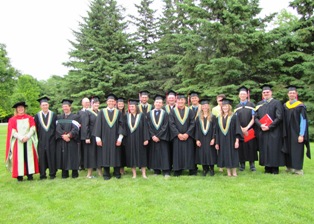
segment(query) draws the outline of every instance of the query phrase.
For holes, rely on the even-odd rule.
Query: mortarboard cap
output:
[[[91,98],[90,96],[90,101],[93,101],[95,103],[96,102],[100,102],[99,97],[97,96],[92,96]]]
[[[167,96],[171,95],[176,96],[176,92],[172,90],[170,90],[167,92]]]
[[[44,102],[47,102],[51,99],[45,96],[43,97],[42,97],[36,100],[40,103],[40,104]]]
[[[141,91],[139,92],[141,96],[145,95],[148,96],[150,92],[146,90]]]
[[[185,94],[179,93],[177,93],[177,99],[185,98],[186,100],[186,98]]]
[[[240,92],[243,91],[247,93],[248,93],[249,89],[247,87],[243,86],[242,86],[237,89],[239,93]]]
[[[73,100],[68,99],[64,99],[61,101],[62,105],[69,105],[70,106],[73,102]]]
[[[154,101],[157,100],[164,100],[164,96],[157,94],[154,96]]]
[[[285,87],[289,90],[287,91],[297,91],[298,88],[304,88],[302,87],[301,87],[293,85],[290,85]]]
[[[199,94],[201,94],[195,91],[191,91],[189,95],[191,96],[189,97],[196,97],[194,96],[199,97]]]
[[[112,99],[117,100],[117,99],[116,95],[115,95],[111,93],[106,96],[107,100],[110,99]]]
[[[227,104],[232,105],[233,101],[232,99],[227,98],[223,98],[219,101],[222,101],[222,105],[226,105]]]
[[[271,89],[273,86],[269,84],[265,84],[261,86],[261,88],[263,91],[266,90],[271,90]]]
[[[21,102],[16,103],[11,107],[13,108],[17,108],[19,106],[28,107],[28,105],[25,105],[27,104],[23,101]]]
[[[201,99],[200,102],[201,105],[208,104],[209,104],[210,100],[206,98],[207,99],[203,98],[205,99]]]
[[[129,105],[138,105],[139,101],[140,100],[134,99],[129,99]]]
[[[125,100],[126,99],[122,97],[118,97],[117,100],[117,102],[124,102]]]

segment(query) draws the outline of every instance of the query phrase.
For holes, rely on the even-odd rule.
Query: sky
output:
[[[78,25],[82,20],[82,16],[87,16],[90,0],[0,0],[0,43],[6,45],[6,50],[12,66],[23,74],[29,74],[39,80],[45,80],[54,75],[62,76],[67,74],[68,68],[61,64],[69,60],[68,52],[71,48],[70,40],[74,41],[73,30],[78,32]],[[279,12],[283,9],[288,9],[289,0],[260,0],[260,7],[263,8],[262,15],[269,14],[273,12]],[[137,12],[133,4],[139,4],[141,0],[118,0],[118,4],[122,5],[126,10],[125,14],[133,14]],[[153,6],[156,10],[162,7],[160,0],[155,0]]]

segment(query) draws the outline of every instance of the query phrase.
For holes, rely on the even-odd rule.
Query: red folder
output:
[[[248,133],[248,135],[244,135],[244,142],[247,142],[255,138],[255,132],[253,128],[252,128],[250,129],[249,129],[247,133]]]
[[[267,114],[266,114],[259,120],[261,124],[266,124],[266,126],[270,126],[268,125],[272,124],[273,121],[271,117]]]

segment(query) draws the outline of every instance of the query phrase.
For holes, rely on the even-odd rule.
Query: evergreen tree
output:
[[[129,35],[125,32],[127,25],[123,20],[122,14],[123,8],[119,7],[115,0],[93,0],[90,6],[90,10],[87,17],[83,18],[84,22],[80,24],[80,31],[73,31],[76,38],[75,42],[71,41],[73,48],[69,53],[70,57],[70,61],[64,64],[72,68],[68,75],[65,77],[69,92],[72,98],[79,100],[84,97],[96,95],[103,99],[102,97],[111,91],[120,96],[128,96],[135,95],[135,86],[139,79],[134,66],[135,61],[134,56],[134,51],[129,40]]]

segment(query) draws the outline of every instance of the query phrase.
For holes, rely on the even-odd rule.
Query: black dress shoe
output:
[[[31,181],[33,180],[33,175],[31,174],[32,175],[27,175],[28,180]]]
[[[51,181],[52,180],[56,178],[56,176],[50,176]]]
[[[210,169],[209,172],[210,176],[214,176],[215,174],[214,170],[212,169]]]
[[[244,171],[245,169],[245,163],[240,163],[239,169],[240,171]]]
[[[23,176],[18,176],[17,179],[18,183],[19,182],[23,181]]]
[[[110,180],[112,178],[109,176],[104,176],[104,180]]]
[[[250,166],[250,170],[252,171],[256,171],[256,169],[253,161],[252,163],[251,161]]]
[[[209,171],[207,170],[203,170],[203,176],[206,176]]]
[[[40,176],[40,180],[44,180],[47,179],[47,176]]]

